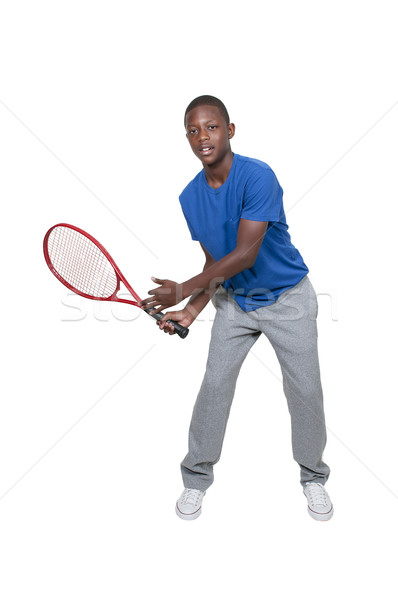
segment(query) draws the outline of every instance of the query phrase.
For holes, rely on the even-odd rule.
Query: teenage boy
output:
[[[189,143],[194,153],[202,162],[203,170],[189,183],[180,196],[181,206],[193,239],[199,241],[206,258],[203,272],[180,284],[167,279],[151,278],[161,286],[147,292],[152,295],[141,303],[156,312],[176,305],[185,298],[191,298],[183,310],[167,312],[159,325],[166,333],[174,333],[172,325],[166,322],[172,318],[188,328],[212,297],[216,309],[205,376],[194,407],[189,433],[189,451],[180,465],[185,488],[176,505],[177,516],[187,520],[196,519],[201,513],[203,496],[213,481],[213,466],[220,458],[226,427],[240,368],[250,349],[263,332],[275,350],[283,374],[283,386],[291,418],[293,455],[300,467],[301,483],[308,505],[309,514],[315,519],[325,521],[333,516],[333,506],[324,487],[331,469],[321,460],[326,440],[326,433],[317,346],[317,298],[307,274],[308,270],[300,254],[291,242],[283,206],[283,191],[273,171],[263,162],[232,153],[230,142],[236,130],[223,103],[215,97],[206,95],[194,99],[186,109],[184,122]],[[277,472],[282,466],[273,457],[273,478],[278,478]]]

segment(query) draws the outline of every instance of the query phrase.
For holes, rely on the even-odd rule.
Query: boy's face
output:
[[[231,151],[229,140],[233,137],[235,130],[234,124],[227,124],[218,107],[205,105],[194,108],[187,113],[185,123],[187,133],[186,134],[192,150],[201,161],[204,166],[214,165],[221,162]]]

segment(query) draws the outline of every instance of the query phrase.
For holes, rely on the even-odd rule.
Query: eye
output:
[[[214,130],[218,127],[215,125],[210,125],[209,128],[210,130]]]
[[[197,131],[197,129],[193,128],[192,128],[188,130],[188,134],[191,135],[195,134]]]

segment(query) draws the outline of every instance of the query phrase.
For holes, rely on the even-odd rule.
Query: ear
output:
[[[234,137],[235,133],[235,124],[231,123],[228,126],[228,139],[230,139]]]

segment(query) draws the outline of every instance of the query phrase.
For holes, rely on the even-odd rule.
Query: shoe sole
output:
[[[194,520],[198,518],[201,514],[202,510],[201,506],[196,512],[190,514],[182,513],[179,509],[177,504],[176,503],[175,510],[178,517],[184,520]]]
[[[309,505],[307,508],[309,513],[312,518],[318,521],[327,521],[331,519],[334,513],[334,508],[332,507],[330,511],[327,513],[318,513],[310,509]]]

